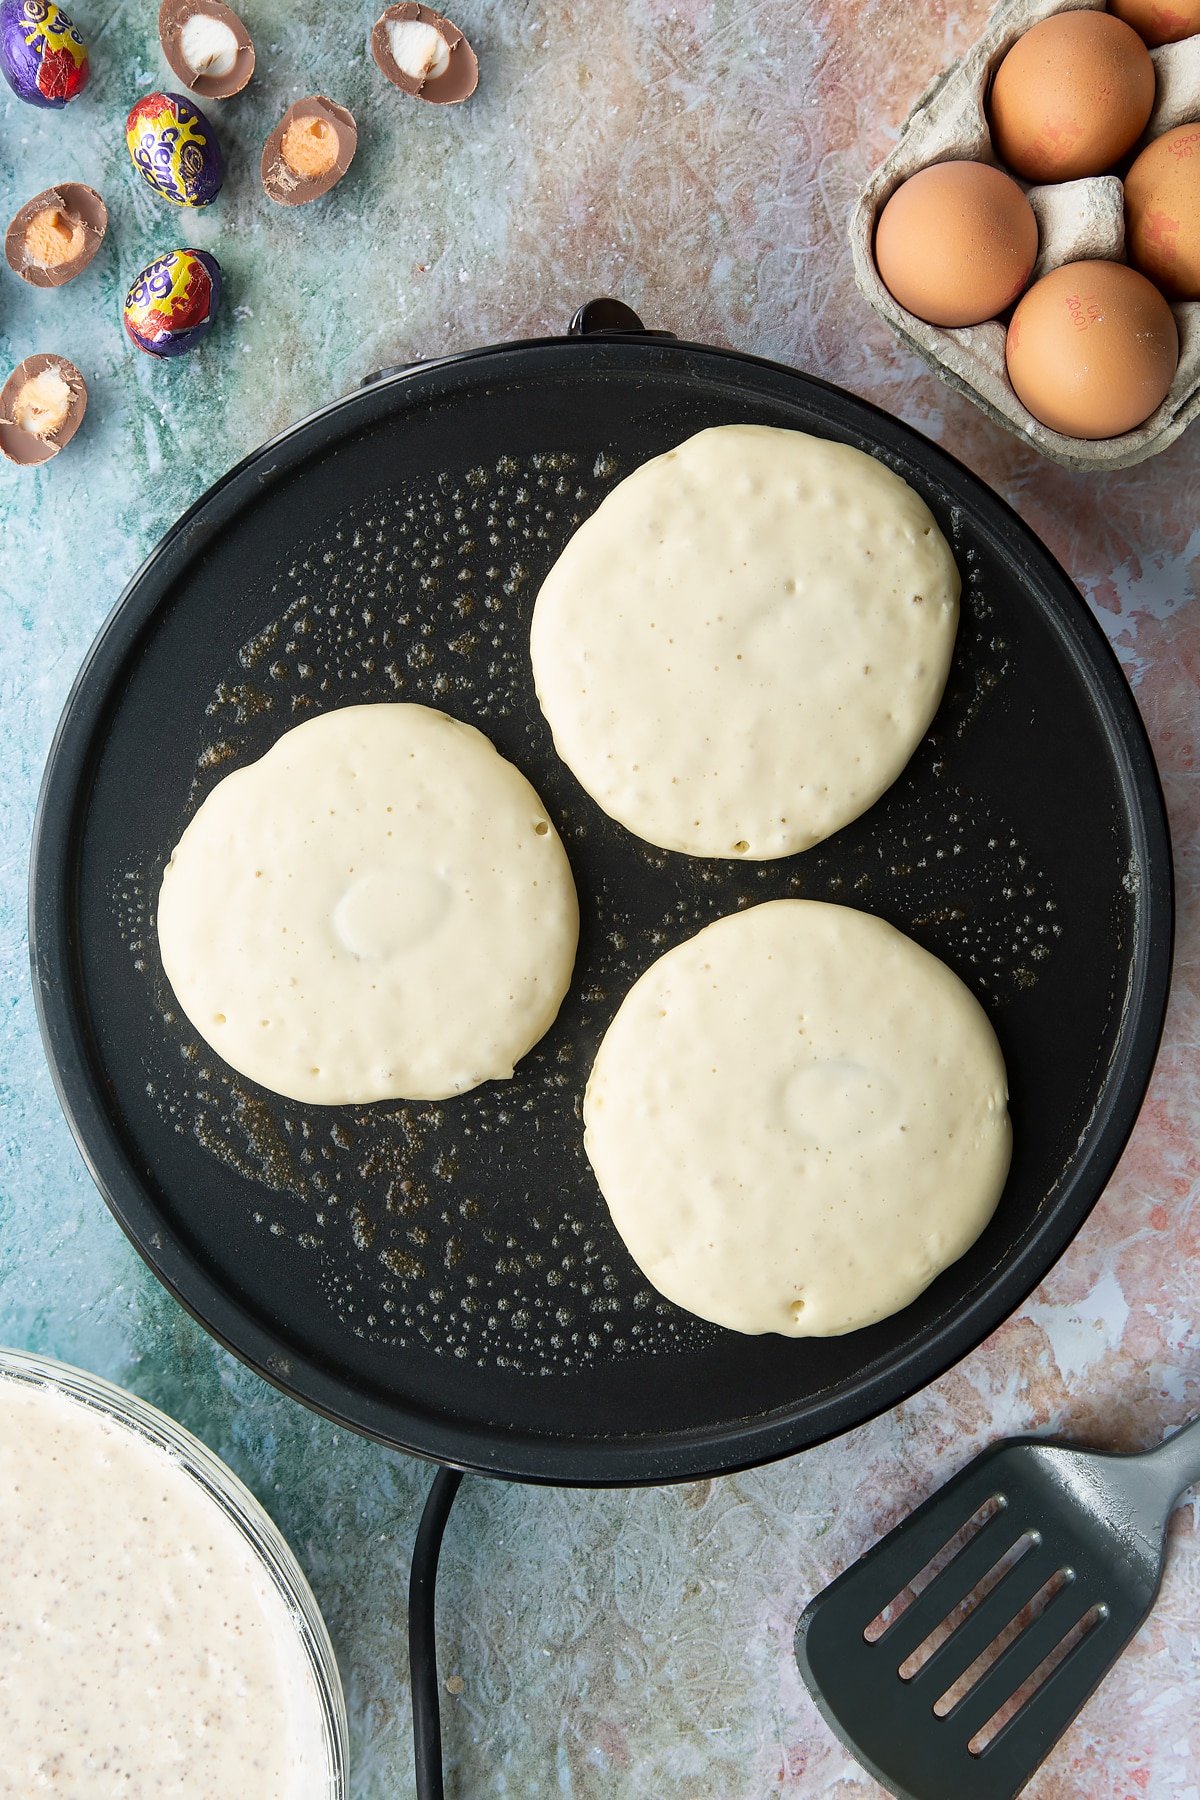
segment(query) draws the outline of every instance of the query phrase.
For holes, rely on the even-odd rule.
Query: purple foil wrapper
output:
[[[42,108],[61,109],[82,90],[88,79],[90,68],[87,47],[70,18],[51,0],[0,0],[0,68],[19,99]]]
[[[209,331],[221,300],[221,271],[217,260],[207,252],[191,249],[177,249],[162,255],[139,273],[125,298],[122,315],[125,331],[137,348],[159,358],[179,356],[194,348]]]
[[[216,133],[204,114],[188,99],[175,93],[157,92],[137,100],[126,120],[126,141],[132,161],[144,180],[162,197],[181,207],[198,208],[210,204],[220,191],[224,176],[223,159]]]

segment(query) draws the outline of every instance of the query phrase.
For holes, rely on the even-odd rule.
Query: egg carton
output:
[[[965,158],[1001,166],[991,144],[985,106],[993,72],[1018,36],[1051,14],[1074,10],[1104,10],[1103,0],[1011,0],[997,9],[975,45],[936,79],[911,112],[893,150],[867,183],[853,210],[849,230],[856,280],[863,294],[894,330],[941,377],[995,420],[1050,458],[1072,469],[1091,470],[1129,467],[1168,447],[1200,412],[1200,301],[1172,304],[1179,333],[1180,361],[1164,403],[1138,428],[1113,438],[1093,441],[1066,436],[1044,426],[1020,403],[1007,378],[1005,358],[1006,326],[997,319],[959,330],[927,325],[898,304],[882,282],[873,259],[874,226],[884,204],[900,183],[928,164]],[[1085,259],[1125,260],[1123,186],[1117,176],[1105,175],[1035,187],[1022,183],[1039,225],[1039,253],[1033,280],[1062,264]],[[1156,71],[1156,102],[1142,145],[1184,122],[1200,119],[1200,35],[1150,52]]]

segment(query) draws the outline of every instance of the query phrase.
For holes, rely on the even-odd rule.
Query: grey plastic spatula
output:
[[[1200,1477],[1200,1419],[1147,1455],[1085,1453],[1044,1439],[1010,1440],[984,1452],[807,1605],[796,1631],[796,1653],[802,1675],[827,1721],[861,1763],[900,1800],[1009,1800],[1024,1786],[1147,1616],[1162,1580],[1167,1520],[1180,1493]]]

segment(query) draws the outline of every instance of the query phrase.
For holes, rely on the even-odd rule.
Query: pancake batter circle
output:
[[[1005,1066],[992,1026],[974,996],[944,964],[882,920],[843,906],[782,899],[721,918],[653,963],[628,992],[601,1042],[584,1098],[585,1148],[618,1232],[646,1277],[667,1298],[704,1319],[747,1334],[841,1335],[903,1308],[973,1243],[993,1215],[1012,1155]]]
[[[330,1104],[451,1097],[490,1079],[504,1079],[551,1025],[569,985],[578,938],[578,904],[566,852],[535,790],[479,730],[416,703],[349,706],[323,714],[287,731],[259,761],[220,780],[188,824],[165,870],[158,905],[158,934],[164,969],[181,1008],[203,1039],[240,1073],[289,1099]]]
[[[950,548],[925,503],[901,478],[861,451],[791,430],[745,425],[709,428],[622,480],[569,542],[538,593],[530,632],[536,691],[561,757],[604,811],[651,844],[700,856],[772,859],[804,850],[863,813],[899,775],[933,718],[947,679],[957,626],[960,579]]]

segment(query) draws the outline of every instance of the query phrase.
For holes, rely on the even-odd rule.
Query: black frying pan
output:
[[[647,335],[588,335],[488,349],[396,373],[325,409],[247,459],[183,517],[135,577],[92,648],[70,697],[45,774],[32,857],[31,942],[40,1020],[62,1103],[90,1168],[122,1226],[162,1281],[218,1338],[280,1388],[343,1423],[416,1453],[494,1474],[570,1483],[657,1482],[729,1470],[793,1451],[858,1423],[926,1383],[975,1345],[1021,1301],[1070,1241],[1107,1181],[1141,1104],[1159,1037],[1170,975],[1172,884],[1168,835],[1151,750],[1116,660],[1073,585],[1019,520],[963,467],[903,426],[848,394],[778,365]],[[581,1148],[580,1101],[593,1050],[629,983],[663,950],[736,905],[791,893],[846,902],[880,913],[951,964],[988,1007],[1009,1064],[1016,1151],[997,1217],[974,1248],[899,1316],[837,1340],[749,1339],[695,1322],[650,1291],[615,1236]],[[950,685],[934,726],[901,779],[867,816],[801,857],[752,867],[653,852],[602,816],[556,758],[532,690],[525,631],[539,582],[572,530],[623,474],[701,427],[738,420],[797,427],[872,451],[921,491],[953,542],[964,578],[963,622]],[[226,1070],[175,1011],[158,960],[152,915],[164,861],[207,788],[313,709],[392,697],[430,702],[481,726],[532,779],[560,825],[577,877],[584,917],[576,980],[557,1024],[512,1080],[441,1105],[309,1108],[275,1098]]]

